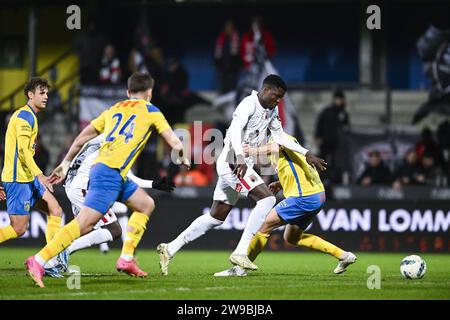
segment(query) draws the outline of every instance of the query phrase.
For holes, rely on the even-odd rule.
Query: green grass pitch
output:
[[[160,276],[158,264],[159,259],[155,250],[141,250],[138,254],[138,260],[141,267],[149,273],[149,277],[145,279],[133,278],[115,271],[115,262],[119,254],[119,250],[112,250],[105,256],[95,249],[81,251],[71,255],[70,264],[81,268],[80,289],[69,290],[67,286],[68,276],[62,279],[44,278],[46,288],[42,289],[33,286],[31,280],[27,277],[23,264],[26,257],[36,252],[36,249],[3,247],[0,251],[0,300],[31,299],[153,299],[173,300],[208,299],[228,300],[243,299],[247,300],[258,299],[295,300],[314,299],[450,299],[450,254],[420,254],[427,261],[427,272],[424,278],[419,280],[407,280],[402,278],[399,271],[400,260],[408,254],[357,253],[358,259],[344,274],[336,275],[332,273],[337,261],[333,257],[323,254],[311,252],[263,252],[256,262],[260,269],[250,273],[247,277],[231,278],[216,278],[211,274],[229,267],[228,258],[229,252],[221,251],[182,251],[172,260],[167,277]],[[372,275],[366,272],[369,265],[378,265],[381,271],[381,289],[368,290],[367,279]]]

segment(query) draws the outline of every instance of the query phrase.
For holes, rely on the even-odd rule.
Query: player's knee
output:
[[[16,224],[12,224],[12,226],[18,237],[22,236],[27,231],[28,227],[28,223],[14,223]]]
[[[61,207],[58,203],[55,204],[50,207],[49,205],[49,215],[54,216],[62,217],[62,213],[63,211]]]
[[[153,199],[151,197],[147,197],[146,202],[145,209],[145,213],[150,214],[154,211],[155,207],[155,203]]]

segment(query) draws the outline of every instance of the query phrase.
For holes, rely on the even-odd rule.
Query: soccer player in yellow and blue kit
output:
[[[147,273],[139,268],[134,258],[135,251],[146,229],[146,225],[155,206],[152,198],[132,181],[126,177],[129,170],[144,147],[153,130],[157,131],[178,155],[177,163],[189,167],[189,161],[183,154],[183,146],[181,142],[175,135],[160,110],[149,102],[152,96],[153,80],[148,74],[134,73],[128,80],[128,89],[127,94],[129,99],[115,104],[90,123],[79,135],[73,143],[61,165],[56,168],[50,177],[50,182],[59,183],[64,179],[71,161],[86,142],[101,133],[105,134],[99,153],[90,172],[88,191],[82,209],[75,219],[69,223],[40,251],[26,260],[26,264],[29,274],[38,286],[44,287],[42,280],[44,271],[43,266],[51,258],[69,246],[74,240],[91,231],[94,226],[116,201],[124,202],[133,212],[128,222],[126,237],[123,246],[121,255],[116,264],[116,269],[133,276],[146,277]]]
[[[315,235],[303,233],[322,208],[325,202],[325,190],[316,168],[309,164],[306,156],[273,143],[258,147],[244,146],[245,155],[261,156],[270,155],[275,158],[278,154],[277,168],[279,180],[270,184],[269,187],[274,194],[278,193],[282,188],[285,199],[278,203],[269,213],[260,229],[253,237],[248,248],[248,257],[253,262],[265,246],[272,230],[286,224],[284,239],[295,246],[306,247],[332,255],[340,261],[333,272],[337,274],[346,271],[347,266],[356,261],[356,257],[352,252],[347,252]],[[235,266],[222,272],[216,273],[215,276],[246,276],[246,271]],[[293,137],[288,135],[291,140],[298,141]]]
[[[0,229],[0,243],[16,238],[24,234],[28,226],[30,209],[37,203],[40,209],[48,213],[48,221],[45,235],[48,243],[61,228],[62,210],[57,201],[50,191],[52,191],[51,185],[48,184],[47,179],[37,165],[33,159],[38,131],[38,122],[36,114],[45,109],[48,97],[49,84],[45,78],[34,77],[29,80],[24,88],[24,93],[28,100],[27,104],[14,112],[9,121],[5,138],[5,146],[4,165],[1,177],[6,194],[7,210],[10,220],[10,225]]]

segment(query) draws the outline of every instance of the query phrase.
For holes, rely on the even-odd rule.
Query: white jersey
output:
[[[96,158],[98,156],[100,147],[103,140],[104,135],[100,135],[87,142],[76,156],[72,161],[66,177],[65,186],[67,187],[87,190],[90,169],[92,168],[93,162]]]
[[[238,120],[242,123],[246,123],[242,130],[241,139],[241,145],[248,144],[254,147],[256,147],[264,143],[267,137],[267,130],[274,131],[282,129],[280,120],[278,114],[278,106],[271,110],[263,108],[258,99],[257,95],[258,91],[252,91],[251,95],[244,98],[238,106],[233,114],[233,121]],[[232,163],[236,153],[232,146],[230,132],[231,124],[224,140],[224,148],[217,161],[222,162]],[[247,157],[246,160],[248,166],[252,165],[254,161],[253,157]]]

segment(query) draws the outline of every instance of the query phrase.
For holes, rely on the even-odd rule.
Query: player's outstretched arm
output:
[[[183,146],[182,142],[179,139],[174,133],[172,129],[168,129],[164,130],[161,134],[163,138],[169,145],[177,155],[177,163],[178,165],[182,165],[189,170],[190,168],[190,160],[184,155]]]
[[[316,156],[310,151],[302,146],[297,142],[288,138],[282,128],[272,131],[272,135],[275,142],[284,147],[293,151],[298,152],[306,157],[306,161],[312,166],[322,171],[326,170],[327,163],[322,159]]]
[[[142,179],[138,177],[130,170],[127,175],[127,177],[138,185],[139,187],[144,188],[151,188],[168,192],[172,192],[175,188],[175,185],[166,178],[168,177],[161,177],[157,178],[154,180],[148,180]]]
[[[273,142],[262,146],[256,147],[251,147],[251,146],[247,144],[243,146],[243,150],[244,154],[246,157],[251,156],[260,156],[278,154],[279,152],[279,146],[277,143]]]
[[[71,162],[73,159],[83,147],[85,143],[99,135],[99,133],[92,124],[89,124],[76,138],[72,144],[69,150],[62,163],[58,167],[54,169],[52,173],[49,177],[49,182],[52,184],[57,184],[63,181],[65,178]]]

